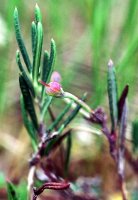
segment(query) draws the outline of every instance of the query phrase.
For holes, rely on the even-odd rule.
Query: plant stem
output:
[[[79,112],[84,116],[84,117],[89,118],[91,117],[90,113],[89,113],[83,109],[81,108]],[[64,98],[64,101],[68,104],[70,104],[72,100],[67,98]],[[76,107],[76,103],[72,103],[71,107],[74,109]]]
[[[28,183],[27,187],[28,193],[28,200],[31,200],[32,198],[32,189],[34,181],[34,176],[36,168],[36,166],[31,166],[30,171],[29,169],[28,179]]]
[[[94,112],[86,103],[74,95],[68,92],[64,92],[63,94],[63,98],[67,98],[73,100],[74,100],[74,102],[78,104],[86,111],[91,114],[95,113]]]
[[[123,200],[127,200],[128,199],[127,196],[127,192],[124,180],[121,176],[119,176],[120,182],[120,187],[122,195]]]

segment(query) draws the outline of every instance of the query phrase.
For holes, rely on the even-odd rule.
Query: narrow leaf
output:
[[[128,94],[129,89],[129,85],[126,85],[122,93],[118,102],[118,121],[122,120],[121,119],[121,116],[122,114],[125,101]]]
[[[67,176],[69,165],[70,157],[71,153],[72,141],[72,135],[70,134],[68,134],[67,139],[66,151],[65,160],[65,172]]]
[[[124,146],[126,133],[127,121],[127,110],[126,99],[123,106],[122,114],[121,119],[121,120],[119,128],[119,136],[118,141],[119,139],[119,145],[118,160],[118,173],[124,180],[125,164],[125,154],[124,156],[125,150]]]
[[[51,75],[53,71],[54,65],[56,54],[56,47],[55,42],[52,38],[51,41],[51,47],[50,52],[49,65],[49,71],[48,76],[46,82],[50,82],[49,81],[51,77]]]
[[[24,78],[25,81],[33,96],[35,97],[35,93],[33,85],[31,81],[27,75],[23,67],[21,62],[20,57],[19,51],[17,51],[16,54],[16,61],[18,66],[21,73]]]
[[[108,64],[108,95],[109,101],[110,113],[112,125],[112,131],[114,132],[116,128],[118,117],[117,99],[117,85],[116,81],[115,68],[114,68],[112,60],[110,60]]]
[[[43,62],[42,70],[41,75],[41,80],[45,82],[47,82],[48,76],[50,72],[49,63],[49,55],[47,51],[44,51]]]
[[[41,71],[41,79],[42,81],[47,82],[48,76],[50,71],[49,64],[49,55],[47,51],[44,51],[43,59],[43,63]],[[43,100],[44,98],[45,94],[44,96],[45,92],[44,94],[45,90],[45,88],[42,84],[42,87],[41,96]]]
[[[18,12],[17,8],[15,8],[14,13],[14,24],[16,37],[18,45],[22,55],[27,68],[30,73],[31,71],[31,64],[26,48],[24,44],[24,43],[21,33],[19,21],[18,14]]]
[[[19,198],[17,194],[16,190],[14,186],[11,182],[7,181],[7,190],[8,196],[8,200],[19,200]]]
[[[59,137],[60,135],[66,127],[76,116],[81,108],[81,105],[77,105],[76,107],[66,119],[62,124],[58,130],[58,132],[57,130]],[[53,146],[58,139],[59,138],[56,138],[54,139],[48,143],[47,147],[46,148],[45,153],[48,154],[51,150]],[[82,100],[84,100],[86,96],[83,96]]]
[[[23,121],[26,128],[31,139],[32,144],[34,148],[35,149],[36,149],[37,143],[37,138],[36,131],[31,121],[29,120],[27,112],[26,112],[24,100],[22,95],[21,94],[20,101],[20,102],[22,114]]]
[[[47,96],[42,106],[41,113],[41,117],[40,121],[42,122],[45,116],[49,106],[50,106],[51,102],[53,98],[52,96]]]
[[[36,38],[37,30],[35,22],[33,20],[31,30],[32,46],[32,50],[33,56],[34,56],[36,45]]]
[[[67,105],[64,109],[57,117],[55,120],[50,126],[47,131],[50,132],[54,129],[54,126],[55,128],[67,113],[70,109],[72,105],[73,101],[72,101],[68,104]]]
[[[31,94],[30,93],[29,89],[22,75],[20,75],[19,78],[20,87],[24,100],[25,104],[25,108],[27,111],[29,115],[36,130],[38,130],[38,126],[37,117],[36,115],[34,106]]]
[[[33,64],[33,78],[36,84],[38,83],[39,70],[41,58],[42,47],[43,39],[43,33],[42,24],[39,22],[38,21],[37,27],[36,42],[34,53]]]
[[[136,153],[138,152],[138,120],[135,120],[132,124],[132,133],[133,147],[133,152]]]
[[[35,19],[36,23],[43,21],[42,20],[41,12],[39,7],[36,3],[35,10]]]

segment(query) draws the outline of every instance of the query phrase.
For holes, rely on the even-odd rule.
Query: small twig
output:
[[[32,199],[32,191],[34,180],[34,176],[36,168],[36,166],[31,166],[31,167],[28,174],[28,183],[27,187],[28,193],[28,200]]]
[[[121,191],[123,200],[127,200],[128,199],[127,196],[127,192],[124,180],[125,179],[121,177],[123,176],[119,176],[120,186]]]
[[[57,137],[58,133],[56,132],[52,133],[54,134],[50,134],[52,135],[48,137],[45,135],[42,137],[40,143],[39,143],[37,152],[34,153],[36,154],[33,154],[32,158],[30,160],[30,164],[31,166],[36,165],[39,161],[40,160],[42,151],[44,150],[47,142],[51,140],[52,140]]]

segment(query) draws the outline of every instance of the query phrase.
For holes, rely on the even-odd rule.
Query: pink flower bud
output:
[[[57,96],[57,97],[62,95],[63,91],[63,90],[60,84],[59,83],[54,81],[55,82],[51,82],[48,84],[44,83],[46,82],[40,81],[39,82],[46,87],[46,93],[51,96]]]
[[[61,75],[56,71],[54,71],[51,76],[51,82],[59,82],[57,83],[61,82]]]

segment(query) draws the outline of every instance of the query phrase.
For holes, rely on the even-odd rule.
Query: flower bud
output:
[[[56,71],[54,71],[51,76],[51,82],[59,82],[57,83],[61,82],[61,75]]]
[[[63,90],[61,86],[58,82],[54,81],[55,82],[51,82],[48,84],[44,83],[46,82],[40,81],[39,82],[46,87],[46,93],[51,96],[59,97],[62,96],[63,92]]]

